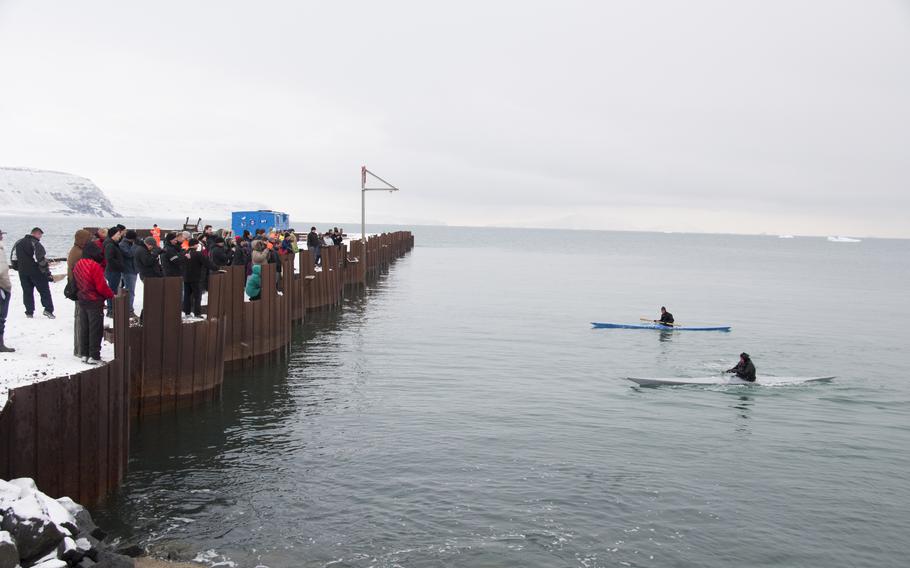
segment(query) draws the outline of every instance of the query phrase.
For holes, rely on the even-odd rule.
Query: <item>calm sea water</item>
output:
[[[128,542],[140,542],[159,555],[233,562],[237,566],[516,566],[904,566],[910,543],[910,392],[904,328],[909,320],[910,241],[866,240],[860,243],[828,243],[825,239],[420,227],[416,247],[365,293],[348,297],[340,310],[315,314],[296,331],[289,359],[226,377],[221,399],[204,407],[144,420],[135,431],[127,483],[95,514],[103,525]],[[834,383],[809,386],[634,388],[625,376],[701,376],[727,369],[744,349],[752,354],[760,375],[838,375]],[[729,334],[590,329],[590,321],[636,322],[640,316],[655,316],[665,304],[681,323],[733,325]]]

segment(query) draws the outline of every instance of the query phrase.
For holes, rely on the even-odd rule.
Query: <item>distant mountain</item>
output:
[[[135,218],[162,219],[183,219],[188,216],[193,221],[200,217],[205,221],[219,221],[230,220],[232,211],[241,211],[265,209],[270,209],[267,205],[258,202],[242,201],[233,201],[220,199],[190,199],[177,195],[168,195],[166,199],[148,200],[146,196],[131,194],[117,194],[116,199],[117,210],[121,212],[124,217]]]
[[[52,216],[120,217],[110,200],[91,180],[67,173],[23,168],[0,168],[0,215],[26,216],[38,214]]]

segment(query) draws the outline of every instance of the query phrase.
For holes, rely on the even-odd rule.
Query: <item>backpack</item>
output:
[[[20,240],[16,241],[12,248],[9,263],[9,267],[14,270],[18,271],[19,267],[17,254],[17,250],[19,245],[23,239],[18,239]]]
[[[73,279],[68,279],[63,293],[66,298],[74,301],[78,301],[78,292],[77,288]]]

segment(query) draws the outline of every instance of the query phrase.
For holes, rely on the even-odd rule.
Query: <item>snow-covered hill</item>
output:
[[[182,219],[189,216],[194,222],[196,218],[202,218],[207,221],[231,219],[231,211],[238,211],[268,209],[267,205],[260,203],[248,201],[236,201],[219,199],[190,199],[180,196],[169,195],[163,199],[148,200],[145,196],[125,193],[117,195],[115,199],[117,211],[130,218],[169,219]]]
[[[0,168],[0,215],[29,216],[38,214],[48,216],[119,217],[111,202],[99,188],[89,179],[66,173],[22,168]]]

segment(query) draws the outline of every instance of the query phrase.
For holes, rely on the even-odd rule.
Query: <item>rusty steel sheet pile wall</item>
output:
[[[132,392],[131,411],[134,416],[164,412],[213,398],[222,384],[224,356],[228,322],[225,316],[227,276],[223,274],[213,274],[209,277],[207,316],[203,321],[183,322],[181,310],[183,280],[176,277],[144,279],[142,325],[131,327],[129,341],[133,351],[129,373]]]
[[[367,261],[365,268],[368,274],[373,274],[389,266],[393,260],[402,256],[412,249],[414,245],[414,237],[410,231],[400,231],[392,233],[384,233],[368,238],[366,243]]]
[[[125,474],[129,447],[130,416],[152,415],[215,398],[223,382],[225,363],[246,363],[290,348],[292,322],[304,320],[306,312],[340,304],[346,287],[365,284],[368,274],[381,270],[413,247],[414,239],[410,232],[380,234],[367,240],[368,263],[361,262],[364,243],[355,240],[348,246],[322,248],[322,269],[316,272],[310,251],[298,252],[296,272],[293,257],[281,257],[282,275],[279,281],[275,264],[263,265],[261,299],[250,303],[245,297],[245,267],[226,267],[226,273],[209,275],[207,319],[185,323],[181,316],[182,278],[145,278],[142,324],[130,328],[125,294],[115,298],[114,361],[80,373],[10,390],[9,403],[0,412],[0,478],[34,477],[43,491],[53,495],[69,495],[86,504],[96,503],[119,484]]]
[[[9,402],[0,412],[0,478],[30,477],[35,479],[41,490],[50,495],[67,495],[84,504],[96,503],[120,484],[126,471],[129,447],[129,414],[130,386],[127,375],[130,353],[127,339],[129,322],[126,296],[122,294],[114,299],[114,335],[115,359],[105,364],[79,373],[9,390]]]
[[[261,298],[256,301],[246,301],[245,296],[246,275],[244,266],[226,267],[224,294],[222,303],[226,310],[227,331],[223,357],[224,362],[247,361],[277,352],[289,346],[291,334],[291,313],[296,291],[292,289],[296,281],[292,267],[283,259],[282,264],[281,290],[279,294],[277,264],[267,264],[262,266],[261,279]]]

